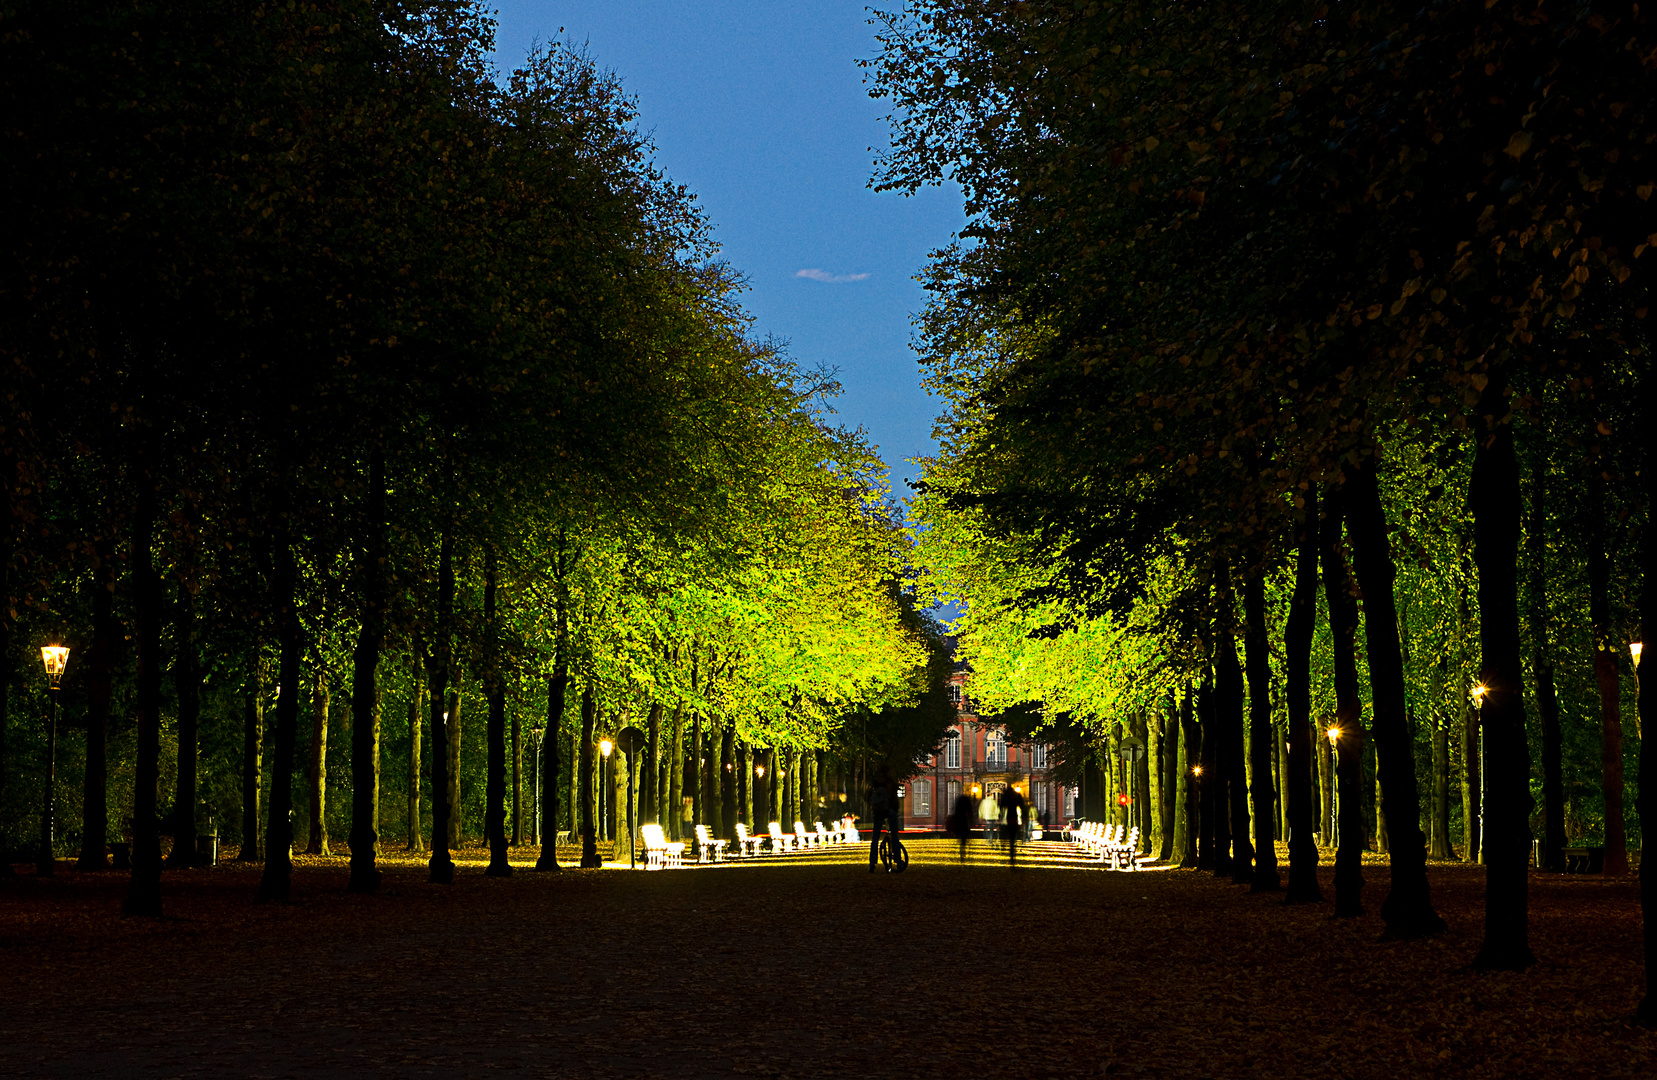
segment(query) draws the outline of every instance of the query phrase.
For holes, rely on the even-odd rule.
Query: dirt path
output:
[[[468,1077],[507,1069],[526,1076],[1009,1077],[1143,1076],[1404,1077],[1650,1077],[1657,1074],[1657,1035],[1624,1026],[1637,997],[1639,929],[1633,882],[1540,878],[1533,883],[1533,941],[1544,963],[1525,975],[1478,975],[1465,970],[1479,942],[1479,871],[1434,867],[1434,894],[1453,931],[1431,942],[1378,944],[1379,918],[1336,924],[1325,907],[1293,908],[1193,872],[1113,873],[948,865],[924,849],[907,875],[868,875],[857,864],[760,866],[646,874],[606,871],[487,879],[468,869],[448,888],[428,886],[417,869],[393,869],[379,897],[345,896],[342,868],[300,868],[291,905],[252,906],[255,873],[226,867],[167,875],[167,922],[120,919],[117,875],[70,875],[0,887],[0,1076]],[[1367,867],[1372,912],[1383,898],[1384,870]]]

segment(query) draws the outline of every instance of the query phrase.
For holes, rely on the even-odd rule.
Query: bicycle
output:
[[[896,836],[888,833],[882,835],[879,841],[878,852],[879,859],[888,873],[903,873],[909,864],[909,854]]]

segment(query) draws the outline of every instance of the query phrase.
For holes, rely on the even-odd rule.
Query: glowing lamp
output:
[[[765,769],[764,765],[755,765],[755,775],[758,777],[763,778],[765,774]]]
[[[1481,683],[1473,685],[1470,692],[1474,701],[1480,705],[1489,692],[1488,687]]]
[[[59,685],[65,668],[70,649],[64,646],[52,645],[41,648],[43,662],[51,689],[56,689]]]
[[[615,745],[608,739],[603,739],[600,743],[600,749],[601,755],[608,758],[611,754]]]
[[[1201,777],[1204,768],[1199,764],[1192,767],[1193,775]]]
[[[1337,745],[1341,732],[1337,726],[1332,726],[1327,729],[1326,735],[1332,747]]]
[[[1643,644],[1641,641],[1632,641],[1629,646],[1634,665],[1638,667],[1641,659]]]

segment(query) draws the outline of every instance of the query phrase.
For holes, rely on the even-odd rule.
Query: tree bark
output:
[[[113,675],[119,630],[113,611],[113,592],[115,585],[113,552],[109,543],[101,542],[98,547],[99,566],[93,578],[93,641],[89,664],[86,749],[83,803],[82,848],[77,865],[79,870],[99,870],[109,866],[105,850],[108,831],[107,774],[107,734],[113,686]],[[0,703],[0,727],[4,726],[4,706]],[[0,651],[7,646],[0,631]],[[0,737],[0,754],[3,754],[3,737]],[[0,849],[4,849],[4,838],[0,836]]]
[[[514,707],[510,720],[511,756],[512,807],[511,822],[511,846],[516,847],[523,845],[522,822],[523,796],[522,783],[522,764],[523,748],[520,710]]]
[[[683,706],[682,701],[676,708],[673,721],[673,748],[669,763],[669,781],[668,814],[672,837],[677,841],[682,839],[682,796],[685,764],[684,743]]]
[[[1283,783],[1287,811],[1290,869],[1285,904],[1321,902],[1323,898],[1317,875],[1319,852],[1313,835],[1315,811],[1312,788],[1313,758],[1315,738],[1311,725],[1310,671],[1317,607],[1319,515],[1316,488],[1308,490],[1298,531],[1294,588],[1284,632],[1286,700],[1288,727]]]
[[[1146,751],[1147,768],[1150,781],[1150,819],[1152,826],[1147,831],[1147,839],[1154,851],[1161,857],[1168,841],[1163,823],[1164,795],[1162,780],[1164,773],[1162,757],[1163,747],[1161,715],[1153,715],[1148,720],[1146,727],[1147,746]]]
[[[1272,723],[1270,691],[1271,671],[1266,620],[1263,574],[1255,573],[1245,579],[1243,585],[1246,627],[1245,640],[1250,717],[1250,751],[1254,762],[1252,799],[1255,867],[1251,880],[1251,893],[1277,892],[1281,887],[1275,848],[1276,792],[1273,787],[1273,762],[1277,737]]]
[[[308,769],[310,784],[308,844],[305,853],[312,855],[330,855],[326,825],[326,784],[328,721],[330,698],[326,669],[320,654],[320,645],[313,673],[312,713],[312,736]]]
[[[421,731],[419,701],[423,682],[419,660],[417,656],[412,663],[412,689],[407,711],[407,717],[410,736],[410,750],[408,766],[407,803],[408,835],[407,850],[417,852],[424,851],[421,822]]]
[[[1531,844],[1530,756],[1525,730],[1517,590],[1517,556],[1520,540],[1520,482],[1504,381],[1494,375],[1485,386],[1478,408],[1489,429],[1479,440],[1468,494],[1474,518],[1474,556],[1478,569],[1482,683],[1487,689],[1482,705],[1485,752],[1487,804],[1485,823],[1486,906],[1485,939],[1473,965],[1481,970],[1522,970],[1535,962],[1528,941],[1528,867]],[[1388,814],[1395,855],[1408,826],[1404,813]]]
[[[1394,595],[1395,572],[1378,484],[1378,460],[1372,456],[1349,475],[1341,498],[1353,548],[1355,573],[1365,604],[1365,629],[1373,708],[1372,731],[1378,755],[1378,775],[1389,825],[1398,835],[1389,835],[1392,856],[1390,890],[1381,910],[1387,939],[1407,939],[1440,933],[1447,928],[1433,906],[1425,870],[1426,846],[1419,824],[1420,802],[1415,772],[1413,738],[1406,711],[1405,682]]]
[[[460,690],[461,676],[460,671],[452,671],[451,676],[452,681],[448,696],[447,735],[448,750],[447,767],[448,809],[448,846],[451,851],[460,849],[463,843],[464,821],[460,775],[462,724],[462,695]]]
[[[1530,519],[1525,533],[1529,578],[1528,600],[1533,672],[1536,682],[1536,702],[1541,731],[1543,819],[1542,866],[1551,871],[1564,872],[1565,833],[1562,764],[1562,743],[1547,603],[1546,554],[1546,489],[1547,457],[1541,448],[1533,455],[1530,489]],[[1465,619],[1465,592],[1461,602]],[[1590,554],[1590,579],[1593,574]]]
[[[1642,539],[1642,573],[1639,606],[1641,642],[1648,630],[1657,629],[1657,532],[1650,519],[1650,508],[1657,507],[1657,470],[1650,466],[1654,459],[1649,422],[1641,427],[1645,466],[1641,471],[1645,482],[1644,493],[1648,516]],[[1657,859],[1645,859],[1641,851],[1640,886],[1646,986],[1637,1008],[1636,1021],[1647,1027],[1657,1027]],[[1648,698],[1639,677],[1641,665],[1636,665],[1637,729],[1641,735],[1636,791],[1635,811],[1642,822],[1657,822],[1657,736],[1650,740],[1642,738]],[[1657,416],[1657,380],[1647,359],[1640,377],[1642,417]]]
[[[286,902],[290,896],[293,834],[292,815],[292,790],[303,651],[303,638],[298,611],[298,570],[292,546],[291,527],[285,512],[280,513],[273,546],[272,596],[278,636],[279,668],[271,784],[268,799],[263,872],[256,899],[265,902]]]
[[[1250,837],[1244,710],[1244,680],[1236,649],[1234,602],[1228,566],[1222,563],[1218,571],[1216,594],[1220,607],[1215,622],[1217,639],[1215,669],[1215,710],[1220,731],[1220,777],[1226,800],[1216,807],[1217,814],[1230,814],[1226,824],[1231,844],[1230,878],[1234,883],[1247,884],[1252,880],[1254,853]]]
[[[132,527],[131,556],[137,643],[136,700],[137,721],[133,808],[133,843],[131,880],[123,909],[126,914],[160,918],[162,911],[160,882],[162,869],[157,820],[157,788],[159,776],[161,588],[152,563],[151,547],[156,513],[156,502],[153,482],[141,472]]]
[[[646,742],[641,763],[640,786],[638,796],[640,803],[640,824],[659,823],[659,743],[663,706],[659,703],[652,703],[648,713],[646,727]]]
[[[453,570],[453,532],[451,523],[445,520],[440,540],[434,647],[427,661],[428,724],[431,738],[431,792],[432,808],[431,855],[429,861],[429,882],[439,884],[452,884],[455,869],[450,850],[450,819],[453,812],[450,779],[451,762],[446,698],[450,679],[455,582]]]
[[[265,708],[262,651],[257,640],[251,651],[252,658],[249,691],[244,714],[244,729],[242,775],[242,842],[236,861],[253,862],[262,861],[259,842],[260,828],[260,803],[262,783],[262,749]]]
[[[720,748],[720,816],[718,837],[734,843],[735,839],[734,825],[736,820],[735,787],[734,723],[727,720],[721,727]]]
[[[7,778],[5,736],[9,718],[9,689],[15,673],[13,669],[11,600],[9,571],[14,545],[14,531],[12,489],[16,479],[16,467],[13,457],[8,453],[0,457],[0,494],[5,501],[0,507],[0,805],[4,804]],[[9,857],[0,856],[0,880],[11,880],[17,876]],[[0,824],[0,852],[9,851],[9,838]]]
[[[506,756],[505,680],[501,669],[501,630],[498,610],[497,561],[493,546],[485,551],[485,578],[484,617],[489,650],[488,665],[485,675],[487,700],[486,751],[485,833],[490,849],[490,860],[485,872],[486,876],[511,876],[512,870],[508,857],[508,838],[506,828]]]
[[[1178,727],[1176,774],[1176,816],[1174,824],[1174,853],[1181,869],[1198,868],[1198,831],[1199,813],[1197,783],[1192,771],[1198,766],[1200,755],[1200,736],[1194,713],[1194,691],[1188,682],[1181,699]]]
[[[1344,809],[1356,817],[1362,833],[1364,787],[1362,773],[1363,730],[1356,661],[1357,610],[1351,578],[1340,548],[1343,520],[1348,509],[1348,494],[1336,488],[1330,492],[1320,542],[1326,603],[1333,645],[1335,679],[1337,746],[1325,749],[1320,739],[1320,760],[1329,763],[1324,772],[1325,837],[1330,846],[1337,846],[1335,876],[1336,918],[1351,918],[1364,914],[1361,854],[1364,846],[1361,834],[1354,846],[1347,830],[1347,814],[1341,813],[1337,822],[1336,794],[1346,795]],[[1355,774],[1349,761],[1359,762]],[[1396,633],[1396,621],[1387,621]],[[1383,617],[1372,611],[1371,618]]]
[[[382,694],[377,674],[383,648],[387,601],[386,568],[386,520],[383,454],[377,447],[370,458],[363,522],[364,541],[359,572],[360,610],[359,635],[353,655],[353,679],[351,699],[352,807],[348,892],[369,893],[376,891],[383,876],[377,867],[381,833],[380,811]],[[418,746],[416,713],[411,709],[411,761],[411,789],[414,794],[409,832],[418,844]]]
[[[1432,858],[1448,860],[1457,858],[1450,837],[1449,806],[1450,774],[1448,726],[1434,716],[1431,742],[1434,789],[1430,823],[1431,839],[1430,854]]]
[[[1624,778],[1618,649],[1611,620],[1609,593],[1610,565],[1605,549],[1604,504],[1606,465],[1596,441],[1591,448],[1588,470],[1586,518],[1587,562],[1590,597],[1590,619],[1593,644],[1593,668],[1599,696],[1602,743],[1602,787],[1605,825],[1603,873],[1610,876],[1626,876],[1629,871],[1624,804]],[[1591,426],[1590,436],[1598,436]]]
[[[1212,666],[1205,672],[1204,683],[1197,699],[1203,732],[1202,791],[1203,839],[1208,841],[1210,849],[1208,868],[1216,877],[1230,877],[1232,868],[1231,839],[1225,763],[1225,738],[1221,730],[1214,671]]]
[[[594,801],[594,745],[593,740],[597,714],[593,683],[590,678],[584,682],[581,704],[581,729],[578,747],[579,773],[580,830],[582,847],[581,868],[598,868],[603,865],[597,849],[596,823]]]
[[[560,795],[559,783],[562,722],[568,696],[570,650],[568,620],[568,598],[564,538],[561,532],[556,568],[555,599],[555,651],[553,671],[549,679],[547,713],[542,744],[541,807],[541,851],[536,863],[537,871],[555,871],[560,869],[556,853]],[[572,830],[575,807],[571,805]]]
[[[194,638],[195,615],[193,598],[186,582],[180,580],[175,611],[175,661],[173,673],[177,705],[176,730],[177,746],[175,796],[172,818],[173,846],[166,864],[175,867],[190,867],[198,864],[195,839],[197,806],[201,670]]]

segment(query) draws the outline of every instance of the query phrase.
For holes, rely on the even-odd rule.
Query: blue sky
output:
[[[711,219],[725,258],[751,283],[743,303],[756,318],[754,333],[786,338],[800,363],[836,367],[845,392],[834,404],[838,423],[865,429],[889,467],[897,495],[918,471],[906,461],[935,451],[930,432],[936,405],[920,386],[918,368],[909,346],[911,316],[925,301],[913,278],[930,251],[947,243],[962,223],[960,196],[953,190],[930,190],[911,198],[869,190],[872,150],[886,147],[885,103],[868,98],[856,60],[876,53],[864,4],[839,0],[521,0],[498,4],[497,62],[504,71],[519,64],[533,40],[584,42],[599,65],[614,71],[639,102],[642,126],[656,141],[658,163],[669,177],[693,190]]]

